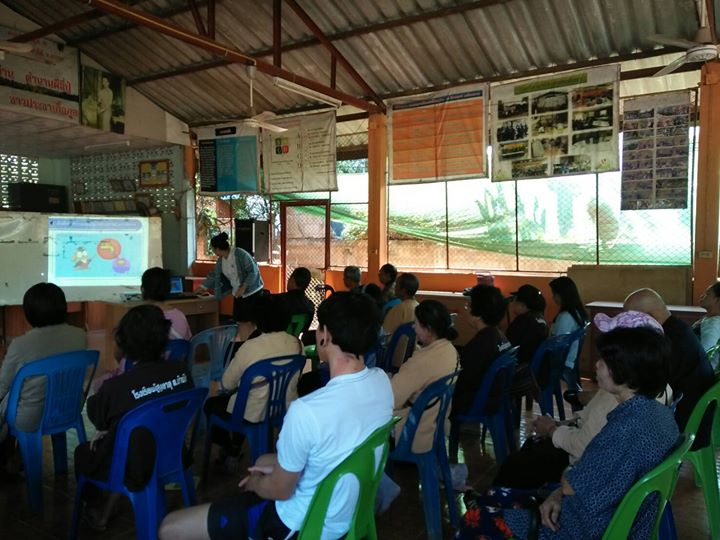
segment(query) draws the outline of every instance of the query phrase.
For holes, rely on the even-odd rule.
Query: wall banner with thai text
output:
[[[612,65],[517,82],[493,87],[491,105],[492,123],[491,127],[493,160],[492,180],[497,181],[552,177],[612,171],[619,169],[618,130],[618,89],[619,65]]]
[[[286,118],[273,118],[268,122],[288,130],[280,133],[263,129],[263,192],[270,194],[324,191],[337,191],[336,150],[336,111],[332,111]]]
[[[690,91],[679,91],[652,95],[625,100],[623,104],[623,152],[621,184],[621,210],[668,209],[684,209],[688,207],[689,181],[689,138],[690,118],[692,110]]]
[[[79,55],[77,49],[45,39],[32,40],[32,52],[20,54],[6,51],[4,59],[0,60],[0,108],[9,109],[28,114],[79,124]],[[22,33],[0,25],[0,40],[8,40]]]
[[[390,103],[388,117],[389,184],[428,182],[483,177],[487,176],[486,155],[486,118],[488,87],[483,83],[449,91],[437,92],[420,97],[394,100]]]
[[[259,152],[257,128],[248,127],[242,124],[226,124],[197,128],[199,163],[200,195],[219,195],[237,193],[258,193],[259,163]]]

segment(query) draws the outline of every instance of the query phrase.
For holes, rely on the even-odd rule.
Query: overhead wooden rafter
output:
[[[237,50],[217,42],[205,36],[199,35],[157,17],[130,7],[114,0],[83,0],[88,4],[96,8],[131,21],[140,26],[146,27],[173,38],[203,49],[224,58],[230,62],[255,65],[259,71],[268,75],[282,78],[335,98],[343,102],[370,112],[382,111],[384,107],[338,90],[301,76],[263,61],[244,54]]]

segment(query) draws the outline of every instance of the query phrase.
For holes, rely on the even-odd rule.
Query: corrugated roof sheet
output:
[[[631,54],[651,54],[657,47],[647,37],[658,33],[692,40],[699,24],[694,0],[497,0],[463,1],[435,0],[303,0],[301,5],[326,35],[355,30],[357,34],[333,42],[378,95],[386,96],[426,90],[436,86],[528,74],[535,70],[606,58],[611,62]],[[208,62],[214,58],[210,53],[145,28],[136,27],[116,32],[128,24],[115,16],[105,16],[59,32],[61,38],[71,43],[80,40],[81,50],[113,72],[131,79]],[[191,124],[246,116],[249,106],[247,77],[242,66],[237,64],[136,84],[136,88],[168,112]],[[272,48],[272,1],[217,0],[217,40],[248,54]],[[44,26],[89,10],[76,0],[4,0],[4,4],[39,24]],[[317,44],[283,52],[282,67],[305,77],[330,84],[330,53]],[[268,77],[258,72],[256,87],[256,110],[284,111],[310,104],[307,99],[274,87]],[[157,14],[175,13],[169,21],[195,32],[195,25],[186,0],[149,0],[133,3],[138,9]],[[287,4],[283,4],[282,31],[284,45],[300,43],[314,36]],[[336,87],[352,95],[363,95],[361,87],[338,65]],[[362,33],[357,29],[425,14],[435,16],[409,24]],[[96,39],[81,41],[91,35]]]

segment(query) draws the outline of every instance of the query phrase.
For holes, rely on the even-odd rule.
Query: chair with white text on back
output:
[[[66,432],[70,429],[75,429],[79,443],[85,442],[86,434],[81,413],[87,393],[99,359],[99,352],[92,350],[81,350],[54,355],[27,363],[19,369],[14,379],[9,393],[6,417],[10,434],[17,439],[21,450],[31,508],[38,512],[42,507],[42,437],[49,434],[52,438],[55,474],[67,472],[67,457]],[[45,394],[42,417],[39,424],[32,430],[27,430],[18,424],[18,411],[28,404],[24,403],[22,393],[24,384],[37,384],[40,379],[45,379]]]

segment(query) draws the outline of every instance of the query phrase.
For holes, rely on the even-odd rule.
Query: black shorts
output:
[[[292,533],[285,525],[277,514],[274,501],[265,500],[250,492],[242,492],[235,496],[210,505],[207,524],[209,536],[213,540],[235,540],[239,538],[252,538],[256,540],[270,539],[277,540],[289,540],[298,538],[298,532]]]

